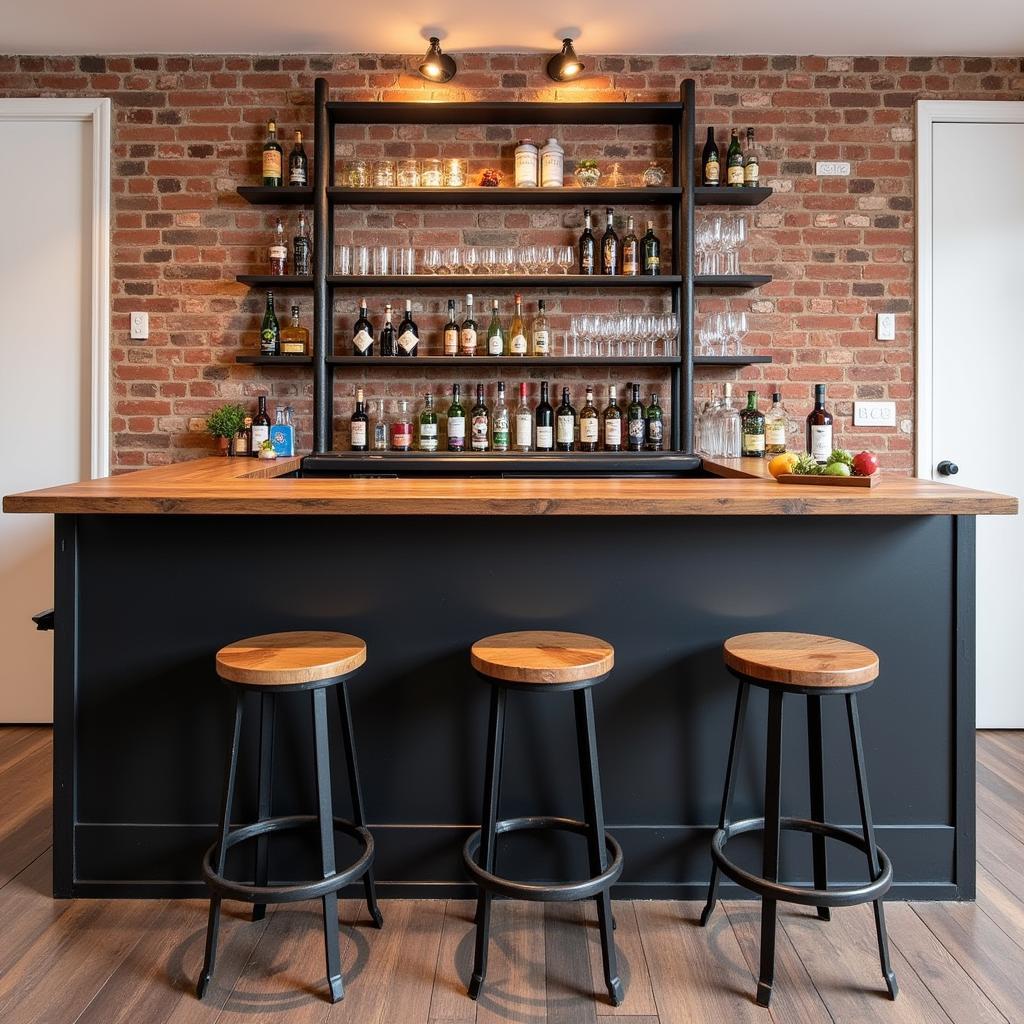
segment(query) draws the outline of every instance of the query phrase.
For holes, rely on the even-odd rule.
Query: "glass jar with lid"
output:
[[[395,186],[396,182],[396,174],[395,163],[393,160],[386,159],[377,161],[374,167],[374,186],[378,188],[391,188]]]
[[[443,182],[442,165],[441,160],[436,158],[429,158],[421,161],[420,168],[420,179],[419,183],[422,187],[429,188],[440,188]]]
[[[656,161],[651,161],[642,174],[642,180],[645,187],[659,187],[664,184],[666,176],[665,170]]]
[[[353,159],[348,162],[345,169],[346,181],[347,186],[351,188],[366,188],[370,186],[370,173],[369,166],[366,160],[360,159]]]
[[[557,188],[563,186],[564,164],[564,150],[555,138],[549,138],[540,151],[540,180],[542,188]]]
[[[457,188],[464,187],[466,183],[466,161],[461,158],[453,157],[449,157],[444,160],[444,186],[447,187]]]
[[[397,161],[397,183],[398,187],[419,187],[421,183],[420,176],[419,162],[414,158],[404,158]]]
[[[530,139],[523,139],[517,145],[514,156],[515,176],[514,181],[515,187],[538,187],[538,148]]]

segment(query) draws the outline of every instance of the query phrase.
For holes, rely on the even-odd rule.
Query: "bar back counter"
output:
[[[507,629],[562,629],[597,635],[615,645],[615,668],[596,699],[607,826],[626,854],[616,896],[699,898],[706,892],[709,836],[716,822],[736,688],[721,659],[721,642],[732,634],[757,630],[808,631],[856,640],[879,653],[882,675],[860,705],[879,842],[893,859],[896,897],[972,899],[974,892],[974,516],[1015,513],[1016,499],[918,480],[889,478],[873,489],[782,486],[742,463],[696,465],[679,479],[302,478],[300,460],[209,459],[5,498],[4,511],[53,513],[56,525],[54,894],[58,896],[198,896],[200,858],[215,834],[230,702],[213,669],[216,649],[243,636],[293,629],[343,630],[367,640],[368,662],[351,688],[368,820],[377,844],[377,874],[382,895],[470,895],[460,853],[466,835],[479,825],[487,707],[468,660],[474,639]],[[501,815],[581,815],[581,797],[570,705],[524,697],[509,704],[510,727]],[[586,848],[580,836],[557,842],[523,833],[502,848],[501,874],[526,879],[587,877]],[[290,811],[315,808],[314,778],[298,770],[312,741],[309,715],[281,708],[274,793]],[[825,714],[826,810],[831,821],[856,827],[859,818],[844,717]],[[754,693],[733,807],[737,818],[761,813],[765,698]],[[784,815],[808,816],[804,709],[795,701],[785,728],[801,741],[783,746]],[[315,847],[284,836],[271,847],[272,879],[317,870]],[[782,878],[810,882],[809,838],[793,835],[783,841]],[[830,877],[837,883],[864,878],[863,856],[830,848]],[[255,793],[255,727],[243,736],[239,794]],[[237,820],[252,820],[256,809],[240,801]]]

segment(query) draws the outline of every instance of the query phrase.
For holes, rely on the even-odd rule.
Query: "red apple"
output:
[[[854,474],[858,476],[869,476],[878,471],[880,463],[877,455],[869,451],[862,451],[853,458],[852,465]]]

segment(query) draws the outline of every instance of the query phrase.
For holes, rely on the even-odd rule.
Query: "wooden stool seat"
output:
[[[237,641],[220,649],[216,656],[216,670],[221,678],[249,687],[304,688],[321,681],[332,679],[351,673],[366,662],[366,646],[364,641],[350,634],[326,631],[295,631],[261,635]]]
[[[597,678],[610,672],[614,664],[614,648],[604,640],[588,635],[558,631],[519,631],[493,635],[478,641],[471,647],[471,664],[482,675],[511,683],[544,685],[573,683]]]
[[[850,641],[820,635],[786,632],[761,632],[733,636],[724,642],[724,662],[735,672],[754,680],[807,690],[814,689],[840,691],[869,685],[879,675],[879,661],[877,655],[867,647]]]

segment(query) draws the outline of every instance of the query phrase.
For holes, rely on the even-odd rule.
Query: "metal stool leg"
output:
[[[312,691],[312,701],[315,747],[316,781],[323,878],[335,873],[334,817],[331,782],[328,726],[325,688],[317,688]],[[340,947],[337,892],[332,892],[322,897],[326,968],[331,1003],[337,1002],[345,996],[340,965]]]
[[[492,684],[486,770],[479,856],[479,864],[489,873],[494,870],[495,833],[500,792],[500,781],[503,752],[507,692],[504,686]],[[479,893],[476,920],[475,962],[468,993],[471,998],[478,999],[486,973],[492,898],[490,893],[482,889]]]
[[[780,804],[783,710],[783,691],[774,689],[769,695],[768,727],[764,806],[764,842],[762,868],[762,877],[776,883],[778,876],[780,833]],[[761,928],[760,974],[757,989],[757,1002],[766,1008],[770,1002],[774,977],[777,900],[762,897]]]
[[[856,694],[846,694],[847,709],[864,837],[868,850],[868,863],[872,880],[876,879],[881,871],[875,838],[868,790]],[[885,980],[890,998],[895,999],[898,994],[898,985],[891,965],[884,914],[883,904],[880,899],[873,902],[874,913],[881,969]]]
[[[736,777],[736,771],[749,692],[749,684],[741,680],[738,687],[723,796],[719,821],[719,828],[725,828],[728,824]],[[706,904],[700,919],[700,925],[705,926],[713,913],[717,900],[719,880],[719,868],[713,860]]]
[[[275,715],[275,699],[273,694],[268,692],[261,695],[258,800],[258,822],[271,817],[272,805],[273,752]],[[268,883],[268,851],[269,837],[264,835],[257,838],[255,852],[254,885],[266,887]],[[252,920],[257,921],[265,918],[266,904],[253,904]]]
[[[809,765],[811,820],[825,824],[824,779],[821,707],[821,696],[810,694],[807,698],[808,753]],[[814,889],[827,890],[827,866],[825,836],[814,834],[812,838],[813,876]],[[817,907],[818,919],[829,921],[831,916],[829,907]]]
[[[353,812],[353,822],[356,826],[365,827],[365,814],[354,740],[354,731],[347,683],[343,682],[336,687],[341,721]],[[383,919],[377,903],[373,867],[371,866],[363,877],[365,896],[368,910],[375,926],[380,929],[383,924]]]
[[[227,839],[230,828],[231,811],[236,778],[242,719],[244,692],[238,689],[236,696],[233,730],[227,761],[217,856],[217,874],[224,875],[227,850]],[[210,903],[204,964],[196,989],[197,998],[202,999],[206,992],[214,971],[220,920],[221,897],[213,893]]]
[[[593,707],[592,691],[589,687],[574,692],[576,728],[585,820],[589,824],[588,839],[590,870],[592,876],[602,873],[607,867],[605,831]],[[601,939],[605,980],[612,1005],[618,1006],[623,1000],[623,987],[618,972],[609,889],[605,889],[596,898]]]

